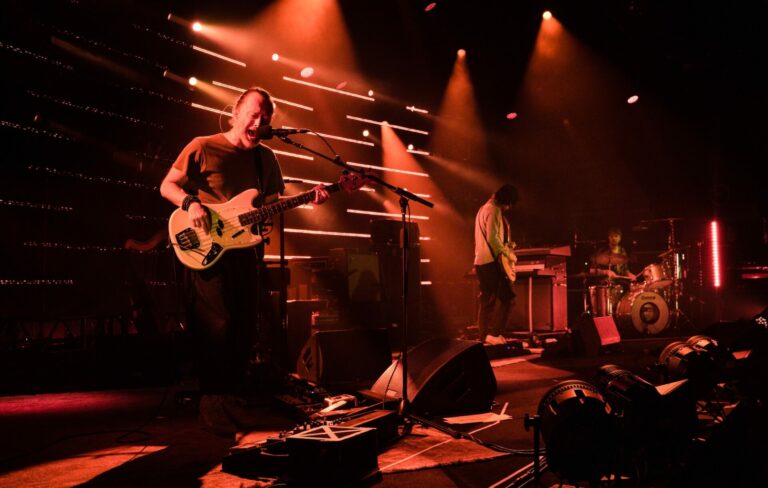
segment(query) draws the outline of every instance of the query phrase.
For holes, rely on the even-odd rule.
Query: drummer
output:
[[[590,274],[596,276],[604,276],[609,283],[619,283],[624,287],[626,292],[630,282],[634,282],[637,277],[629,269],[629,257],[625,249],[621,244],[622,232],[619,228],[613,227],[608,230],[608,237],[607,246],[599,249],[592,255],[591,259]]]

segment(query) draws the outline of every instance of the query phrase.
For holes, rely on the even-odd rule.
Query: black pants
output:
[[[186,270],[186,301],[187,319],[195,346],[196,366],[202,394],[246,393],[249,363],[254,356],[254,350],[260,339],[260,326],[263,322],[263,313],[266,309],[265,286],[259,286],[264,274],[261,263],[254,249],[234,249],[226,252],[213,267],[202,271]]]
[[[479,340],[484,341],[487,334],[500,335],[504,331],[515,295],[511,283],[506,277],[496,262],[475,266],[480,289],[479,334]]]

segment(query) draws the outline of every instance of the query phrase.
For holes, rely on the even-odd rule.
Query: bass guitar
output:
[[[511,242],[506,245],[509,254],[502,252],[498,254],[496,260],[503,274],[511,283],[515,283],[516,279],[516,270],[515,265],[517,261],[517,257],[513,251],[517,243]]]
[[[256,246],[264,240],[258,229],[258,224],[275,215],[311,202],[315,199],[315,189],[259,207],[253,207],[253,202],[259,195],[258,189],[247,189],[225,203],[204,205],[211,217],[211,227],[209,232],[193,226],[186,211],[179,208],[171,214],[168,224],[168,233],[171,245],[181,263],[190,268],[197,270],[204,270],[214,265],[227,250]],[[367,180],[356,174],[342,175],[340,181],[324,188],[330,194],[342,189],[349,192],[356,190],[363,186]]]

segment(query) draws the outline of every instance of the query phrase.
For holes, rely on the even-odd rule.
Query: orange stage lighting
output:
[[[545,20],[550,20],[552,17],[552,13],[549,11],[544,11],[542,15],[542,18]]]

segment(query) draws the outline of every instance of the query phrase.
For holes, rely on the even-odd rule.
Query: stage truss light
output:
[[[271,57],[272,61],[276,62],[279,61],[280,57],[278,53],[273,53]]]
[[[551,470],[565,480],[571,482],[589,481],[594,483],[609,474],[615,466],[617,443],[617,433],[615,421],[609,413],[609,407],[596,385],[580,380],[569,380],[556,384],[542,398],[538,407],[538,414],[541,419],[541,429],[546,448],[547,462]]]
[[[200,32],[203,30],[203,26],[202,25],[199,21],[195,21],[192,25],[192,30],[196,32]]]

